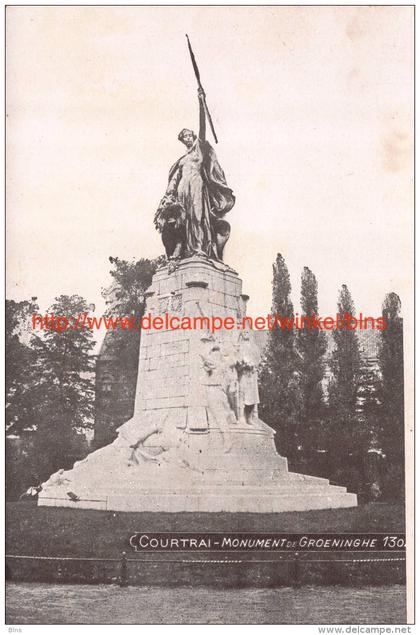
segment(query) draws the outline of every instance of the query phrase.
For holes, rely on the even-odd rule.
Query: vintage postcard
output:
[[[6,9],[7,244],[6,335],[6,622],[12,634],[32,625],[274,624],[341,632],[381,624],[387,632],[408,633],[414,621],[413,286],[414,7],[398,5],[183,6],[9,5]]]

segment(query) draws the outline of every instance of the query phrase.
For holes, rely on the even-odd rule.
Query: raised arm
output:
[[[206,114],[204,102],[205,100],[205,94],[202,88],[198,88],[199,108],[199,139],[204,141],[206,137]]]

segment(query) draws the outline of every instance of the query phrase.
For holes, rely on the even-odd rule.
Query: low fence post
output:
[[[295,587],[299,587],[301,586],[300,571],[300,563],[299,552],[295,552],[293,562],[294,566],[293,567],[293,578],[292,585]]]
[[[123,550],[120,562],[120,587],[126,587],[128,583],[127,568],[127,561],[126,552],[124,551]]]

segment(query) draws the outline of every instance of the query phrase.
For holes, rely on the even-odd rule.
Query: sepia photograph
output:
[[[6,96],[5,513],[6,624],[13,633],[28,625],[169,625],[256,625],[303,626],[336,625],[384,625],[405,633],[414,616],[414,5],[8,5],[5,9]]]

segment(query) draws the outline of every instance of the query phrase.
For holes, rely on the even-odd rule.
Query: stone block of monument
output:
[[[242,293],[242,282],[236,273],[222,263],[198,256],[182,259],[173,271],[169,264],[157,271],[148,293],[145,316],[161,317],[163,325],[167,314],[180,322],[187,317],[192,324],[195,317],[197,329],[144,329],[141,339],[138,384],[134,417],[118,429],[118,439],[111,444],[94,452],[70,470],[52,476],[39,495],[39,505],[61,506],[128,511],[192,511],[273,512],[353,506],[357,504],[356,495],[347,493],[345,487],[331,486],[327,480],[288,472],[286,459],[276,452],[273,430],[258,418],[257,368],[259,352],[250,333],[237,328],[246,310],[246,297]],[[213,332],[206,328],[206,317],[231,317],[235,328]],[[68,492],[76,493],[77,501],[69,497]]]
[[[126,511],[204,512],[279,512],[356,506],[357,498],[343,487],[330,485],[328,480],[289,472],[286,459],[277,453],[274,441],[274,431],[259,418],[257,371],[260,353],[251,333],[241,328],[241,321],[246,312],[246,300],[239,275],[223,262],[223,252],[231,228],[225,217],[236,201],[213,149],[205,138],[206,117],[211,122],[202,87],[199,82],[200,127],[198,137],[190,129],[183,129],[179,135],[187,150],[170,170],[167,189],[155,216],[156,227],[161,232],[168,263],[158,270],[147,293],[145,315],[155,318],[155,328],[143,328],[140,344],[138,377],[134,416],[118,428],[118,437],[110,444],[90,454],[68,471],[60,470],[44,484],[38,500],[39,505]],[[213,332],[205,319],[212,318],[231,318],[231,327]],[[167,328],[166,315],[177,318],[179,328]],[[161,328],[156,328],[156,319],[161,317]]]

